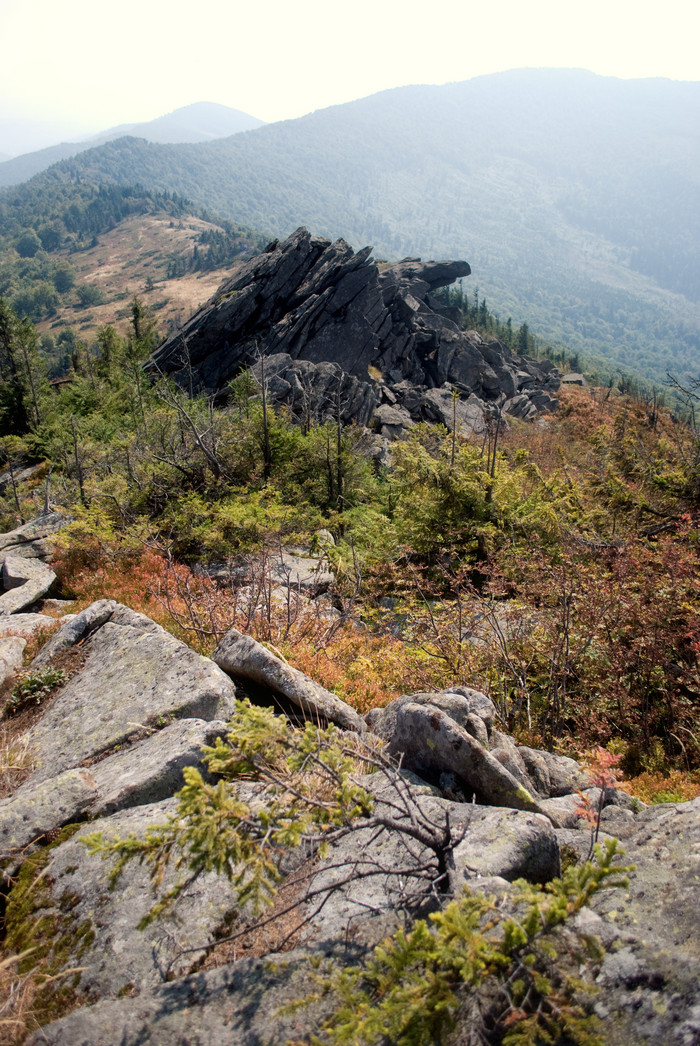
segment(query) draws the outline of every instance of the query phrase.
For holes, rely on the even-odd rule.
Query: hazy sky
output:
[[[61,121],[63,134],[104,129],[119,123],[145,121],[196,101],[212,101],[235,107],[267,121],[281,120],[397,86],[465,80],[480,74],[524,67],[582,67],[603,75],[700,80],[700,61],[694,0],[586,0],[447,0],[433,4],[408,0],[354,0],[342,4],[329,0],[190,0],[121,0],[109,5],[87,0],[0,0],[0,138],[6,140],[14,121]]]

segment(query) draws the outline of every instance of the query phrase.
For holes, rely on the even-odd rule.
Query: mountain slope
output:
[[[47,181],[88,180],[148,185],[181,193],[225,216],[281,237],[303,223],[315,233],[344,237],[355,246],[372,243],[387,256],[465,257],[473,267],[473,281],[496,309],[567,343],[572,349],[598,355],[659,380],[667,369],[697,371],[700,354],[700,84],[660,80],[623,81],[574,70],[520,70],[438,87],[404,87],[233,137],[198,145],[154,145],[132,138],[110,142],[61,164],[43,176]]]
[[[130,315],[130,299],[137,294],[155,312],[163,334],[182,323],[215,289],[222,280],[221,269],[228,271],[263,247],[265,241],[259,235],[202,211],[183,199],[128,186],[54,185],[49,193],[30,183],[0,194],[0,294],[21,318],[29,318],[38,326],[53,375],[61,374],[67,365],[66,351],[77,339],[91,345],[103,324],[113,324]]]
[[[238,110],[215,103],[199,102],[179,109],[148,122],[120,125],[77,142],[65,142],[13,158],[0,157],[4,162],[0,162],[0,186],[10,186],[22,183],[53,164],[111,140],[128,135],[135,135],[151,142],[164,143],[204,142],[220,137],[225,137],[262,126],[264,122]]]

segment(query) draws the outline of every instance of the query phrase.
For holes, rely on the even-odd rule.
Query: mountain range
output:
[[[465,258],[473,268],[469,293],[487,297],[490,309],[574,350],[661,382],[667,372],[698,374],[700,351],[700,84],[661,80],[622,81],[579,70],[524,69],[441,86],[402,87],[286,121],[206,142],[170,145],[129,137],[112,140],[65,160],[38,176],[40,187],[85,182],[143,186],[178,193],[216,213],[275,237],[286,236],[303,223],[314,234],[345,238],[355,249],[371,242],[383,257]]]
[[[233,108],[210,102],[199,102],[178,109],[147,122],[123,124],[73,142],[64,142],[12,158],[0,152],[0,187],[15,185],[23,182],[57,162],[109,141],[129,135],[137,136],[154,143],[181,143],[204,142],[263,126],[263,121]]]

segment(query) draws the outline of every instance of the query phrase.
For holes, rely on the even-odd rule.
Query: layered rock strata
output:
[[[380,269],[368,247],[356,253],[342,239],[332,243],[301,228],[281,244],[276,241],[231,276],[179,332],[165,341],[146,366],[152,374],[170,374],[187,390],[219,394],[245,366],[253,366],[259,381],[266,380],[271,400],[287,404],[298,415],[318,419],[340,415],[343,421],[375,426],[386,436],[393,436],[418,421],[454,422],[452,389],[458,392],[461,403],[457,421],[467,431],[479,431],[488,415],[501,412],[528,419],[554,407],[559,378],[553,365],[517,355],[495,339],[487,341],[474,331],[460,331],[434,292],[471,273],[465,261],[427,262],[412,258]]]

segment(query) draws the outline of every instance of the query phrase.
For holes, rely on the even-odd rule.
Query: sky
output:
[[[694,0],[585,0],[446,0],[434,6],[412,0],[355,0],[341,4],[330,0],[187,0],[119,0],[113,5],[81,0],[0,0],[0,152],[14,154],[125,123],[146,121],[198,100],[222,103],[272,123],[391,88],[411,84],[440,84],[519,67],[584,68],[599,74],[626,78],[665,77],[678,80],[700,80],[700,61]]]

